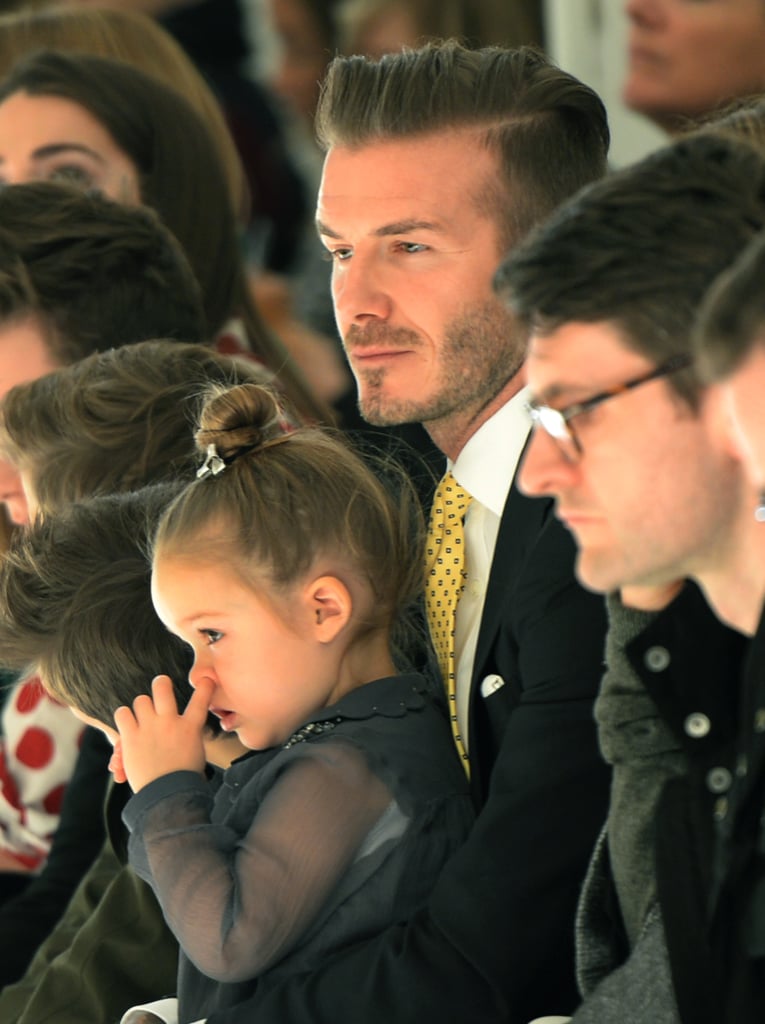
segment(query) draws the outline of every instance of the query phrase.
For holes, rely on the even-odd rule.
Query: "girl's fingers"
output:
[[[131,707],[124,705],[117,708],[114,713],[114,722],[118,732],[123,736],[130,730],[135,728],[136,724],[136,720]]]
[[[202,678],[196,686],[185,710],[183,717],[193,724],[197,724],[201,728],[206,721],[214,686],[211,680]]]
[[[126,782],[127,778],[124,768],[122,757],[121,741],[118,739],[115,744],[113,752],[109,762],[109,770],[113,776],[115,781],[119,783]]]
[[[154,712],[154,705],[152,697],[147,694],[141,694],[134,699],[132,708],[134,717],[137,723],[140,724],[141,720],[151,716]]]
[[[173,684],[171,678],[166,675],[159,675],[154,678],[152,682],[152,692],[154,707],[157,714],[162,715],[178,715],[178,709]]]

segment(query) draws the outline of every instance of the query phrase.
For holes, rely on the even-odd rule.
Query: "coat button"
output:
[[[684,725],[685,732],[688,736],[695,739],[699,739],[704,737],[709,733],[711,726],[709,718],[704,714],[700,712],[690,714],[685,720]]]
[[[710,792],[717,794],[722,794],[727,792],[730,788],[732,781],[732,777],[730,771],[723,767],[714,767],[708,773],[706,779],[707,786]]]
[[[647,649],[644,655],[644,665],[652,672],[660,672],[665,670],[669,665],[671,660],[669,652],[665,647],[656,645]]]

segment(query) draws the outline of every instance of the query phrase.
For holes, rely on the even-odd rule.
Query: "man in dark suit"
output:
[[[583,591],[574,580],[572,539],[552,517],[550,501],[526,498],[513,483],[529,429],[523,397],[525,337],[492,289],[493,274],[504,252],[570,194],[605,171],[608,132],[603,105],[593,92],[532,50],[470,50],[448,43],[385,57],[379,64],[359,57],[335,60],[326,81],[317,127],[327,153],[318,206],[318,230],[333,262],[333,293],[337,322],[358,385],[361,414],[374,425],[422,423],[447,460],[457,486],[470,496],[464,524],[466,574],[455,622],[446,622],[456,641],[450,662],[456,688],[452,716],[474,796],[478,819],[467,843],[446,867],[428,906],[410,920],[348,951],[301,981],[262,990],[246,1008],[209,1017],[210,1022],[354,1022],[462,1021],[522,1024],[544,1010],[570,1011],[576,1001],[573,973],[574,910],[589,855],[606,813],[608,773],[597,749],[592,708],[601,673],[605,617],[602,599]]]

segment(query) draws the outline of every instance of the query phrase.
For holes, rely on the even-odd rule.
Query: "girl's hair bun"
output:
[[[209,392],[199,418],[199,427],[194,435],[198,451],[206,453],[210,444],[214,445],[218,455],[227,463],[245,450],[256,451],[268,442],[282,436],[290,426],[280,396],[270,388],[256,384],[247,383],[228,388],[215,388]]]

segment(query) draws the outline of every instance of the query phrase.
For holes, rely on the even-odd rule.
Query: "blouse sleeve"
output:
[[[362,753],[347,743],[304,744],[296,757],[290,759],[258,806],[246,831],[239,835],[229,824],[212,822],[212,790],[199,774],[182,771],[160,778],[139,792],[125,808],[125,822],[131,830],[130,861],[136,871],[153,886],[169,925],[187,956],[203,974],[220,982],[235,982],[254,978],[294,946],[356,855],[366,835],[392,802],[391,792],[369,768]],[[246,786],[237,800],[247,800]]]

